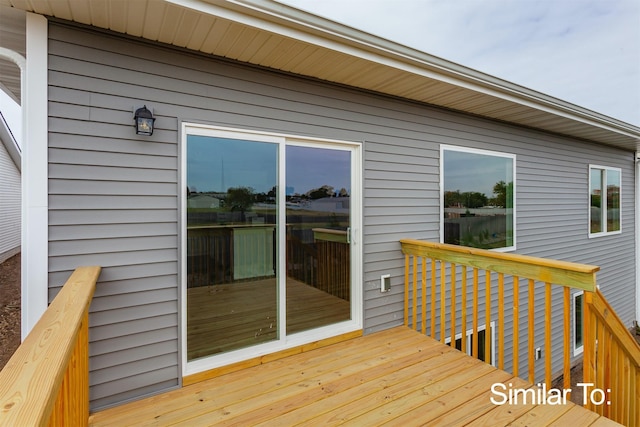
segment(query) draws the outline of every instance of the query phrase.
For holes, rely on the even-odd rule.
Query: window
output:
[[[584,294],[582,291],[577,293],[573,294],[573,335],[574,337],[573,342],[574,356],[583,353],[583,302]]]
[[[447,146],[441,146],[441,242],[458,245],[487,249],[515,250],[515,155],[472,149]]]
[[[485,354],[486,336],[486,325],[478,326],[477,336],[478,334],[478,359],[494,366],[496,366],[495,347],[495,322],[491,322],[490,325],[489,337],[490,341],[490,356],[488,360]],[[465,335],[466,341],[466,352],[468,355],[472,355],[472,348],[474,336],[472,329],[467,330]],[[460,333],[456,335],[455,348],[458,350],[462,351],[462,334]],[[445,340],[445,344],[449,344],[451,341],[451,337],[447,337]]]
[[[590,198],[589,221],[589,237],[595,237],[607,234],[616,234],[621,232],[620,200],[621,182],[621,170],[618,168],[613,168],[590,165],[589,170],[589,192]]]

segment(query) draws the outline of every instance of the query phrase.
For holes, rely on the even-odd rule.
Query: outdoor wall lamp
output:
[[[146,108],[146,104],[142,107],[137,109],[135,112],[134,118],[136,130],[136,134],[141,135],[145,135],[149,136],[153,134],[153,131],[155,119],[150,111]]]

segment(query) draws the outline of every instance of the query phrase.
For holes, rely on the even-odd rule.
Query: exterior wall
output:
[[[0,141],[0,263],[20,252],[21,240],[21,174],[9,154],[4,144]]]
[[[51,298],[76,265],[98,264],[104,267],[91,310],[90,355],[92,408],[97,408],[179,385],[179,218],[178,193],[180,120],[239,128],[364,142],[364,289],[365,333],[370,333],[403,323],[403,257],[398,240],[405,237],[433,240],[439,239],[439,146],[445,144],[507,152],[517,155],[517,252],[601,265],[600,286],[626,323],[634,319],[635,303],[634,155],[627,152],[380,96],[109,35],[54,23],[50,24],[49,89],[49,164],[50,240],[49,273]],[[622,235],[588,239],[588,165],[594,163],[623,169]],[[145,103],[155,111],[157,129],[152,137],[135,137],[133,130],[133,108]],[[392,290],[384,294],[379,291],[380,274],[392,275]]]

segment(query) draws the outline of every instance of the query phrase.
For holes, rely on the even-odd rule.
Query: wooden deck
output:
[[[174,391],[96,413],[90,416],[90,426],[163,425],[186,425],[190,426],[221,425],[249,426],[260,425],[335,425],[343,423],[360,426],[387,425],[461,425],[494,426],[503,425],[526,426],[566,425],[595,426],[619,425],[572,403],[565,405],[495,405],[490,401],[492,384],[500,382],[519,388],[531,387],[525,382],[403,326],[263,364],[188,386]]]

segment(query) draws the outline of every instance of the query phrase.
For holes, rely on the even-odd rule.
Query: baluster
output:
[[[571,380],[570,351],[571,347],[570,330],[571,319],[570,312],[571,314],[570,297],[570,290],[567,286],[563,288],[564,296],[564,359],[563,382],[564,389],[567,390],[571,388]],[[567,395],[570,396],[570,391]]]
[[[499,333],[498,344],[498,368],[504,371],[504,274],[499,272],[498,279],[498,329]]]
[[[596,371],[595,388],[606,389],[605,380],[605,373],[603,368],[605,367],[605,352],[606,350],[604,321],[598,317],[597,319],[596,344],[596,367],[599,367]],[[604,415],[603,409],[603,405],[597,405],[594,409],[599,415]]]
[[[548,389],[551,385],[552,354],[551,343],[551,326],[552,320],[551,305],[551,299],[552,295],[550,283],[545,283],[545,383]]]
[[[451,344],[450,342],[451,347],[455,348],[456,334],[456,316],[456,282],[457,278],[456,277],[456,264],[451,263],[451,320],[451,330],[450,334],[451,338]]]
[[[436,260],[432,258],[431,269],[431,337],[436,340],[436,279]]]
[[[472,356],[477,359],[478,357],[478,337],[477,333],[478,325],[478,291],[479,273],[477,268],[474,268],[473,277],[473,316],[472,323],[473,321],[472,340]]]
[[[611,373],[610,388],[611,392],[607,394],[607,399],[612,394],[620,397],[620,391],[619,386],[622,374],[619,370],[618,359],[619,361],[619,347],[616,339],[613,336],[610,345],[610,350],[609,354],[611,359],[610,361],[611,365]],[[620,406],[618,403],[618,399],[613,399],[611,408],[610,408],[612,419],[620,420],[621,415]]]
[[[534,355],[535,339],[535,289],[535,283],[533,279],[529,279],[528,286],[528,365],[529,375],[528,379],[530,383],[534,383],[535,379],[535,359]]]
[[[604,365],[604,369],[599,369],[604,371],[604,380],[602,390],[613,389],[612,384],[612,374],[615,374],[612,371],[612,366],[611,362],[612,358],[612,344],[613,338],[609,329],[606,329],[603,327],[604,343],[602,352],[604,357]],[[611,409],[610,405],[601,405],[606,407],[603,408],[603,415],[609,419],[611,415]],[[605,325],[604,318],[603,320],[603,325]]]
[[[519,277],[514,276],[513,281],[513,287],[514,291],[513,298],[514,298],[513,305],[513,373],[515,377],[519,377]]]
[[[491,331],[490,327],[491,323],[491,271],[486,270],[485,283],[486,301],[485,299],[486,309],[485,336],[485,362],[490,364],[494,361],[491,358]]]
[[[417,292],[417,256],[413,256],[413,284],[412,315],[413,329],[417,331],[417,297],[418,299]]]
[[[440,264],[440,341],[445,344],[446,330],[446,265],[445,261],[441,261]]]
[[[423,335],[426,335],[426,268],[427,258],[422,257],[422,264],[421,287],[421,327],[422,325],[421,331]]]
[[[461,351],[466,354],[467,352],[466,337],[466,333],[467,325],[466,327],[467,305],[467,267],[462,265],[462,274],[461,293],[462,297],[461,306],[462,310],[461,317],[462,338],[461,339]]]

